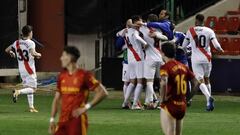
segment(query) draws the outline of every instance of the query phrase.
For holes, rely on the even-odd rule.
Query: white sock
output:
[[[154,92],[153,87],[153,82],[147,82],[146,87],[146,92],[145,103],[148,103],[153,102],[153,96]]]
[[[148,104],[149,102],[149,97],[148,99],[149,95],[149,91],[147,90],[147,86],[145,89],[145,103]]]
[[[189,92],[193,91],[192,90],[191,86],[191,82],[188,82]]]
[[[34,93],[34,92],[33,88],[25,88],[20,90],[19,89],[20,94],[30,94]]]
[[[205,96],[207,101],[207,105],[209,105],[209,102],[210,94],[207,87],[205,83],[201,83],[199,87],[202,92]]]
[[[158,100],[158,98],[154,90],[153,92],[153,99]]]
[[[34,108],[34,104],[33,106],[34,102],[34,94],[27,94],[28,101],[29,105],[30,108]]]
[[[134,101],[133,105],[137,105],[139,99],[142,91],[143,85],[140,83],[138,83],[135,89],[134,94]]]
[[[130,97],[133,90],[134,90],[135,86],[133,83],[130,83],[127,88],[126,91],[124,99],[124,104],[126,105],[128,103],[129,97]]]
[[[206,85],[211,96],[211,84],[210,83]]]
[[[123,87],[123,93],[125,99],[125,97],[128,85],[124,84]]]

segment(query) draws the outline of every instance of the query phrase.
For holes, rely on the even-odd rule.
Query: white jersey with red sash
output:
[[[132,28],[129,28],[125,38],[128,48],[128,62],[130,63],[132,62],[143,61],[144,57],[143,45],[142,44],[137,38],[136,35],[140,35],[139,31],[136,30]]]
[[[192,55],[191,57],[192,61],[199,63],[206,63],[211,62],[211,57],[212,55],[210,49],[211,51],[210,44],[211,40],[215,39],[216,37],[214,32],[210,28],[203,26],[195,26],[197,27],[192,27],[188,30],[185,38],[188,40],[189,40],[191,48],[192,48]]]
[[[34,57],[31,55],[30,50],[31,49],[35,49],[35,43],[31,40],[30,39],[24,40],[20,39],[20,40],[15,41],[13,45],[12,44],[12,49],[13,47],[16,53],[16,56],[18,61],[18,65],[20,74],[25,76],[27,75],[31,75],[35,74],[36,70],[35,69],[35,64]]]
[[[157,61],[162,62],[162,60],[163,62],[162,57],[160,53],[160,42],[162,42],[158,39],[156,38],[152,38],[148,35],[152,32],[158,32],[154,30],[151,28],[147,28],[149,27],[142,26],[140,29],[140,30],[143,34],[144,35],[144,39],[148,44],[149,45],[146,49],[145,51],[146,55],[145,60],[152,61]]]

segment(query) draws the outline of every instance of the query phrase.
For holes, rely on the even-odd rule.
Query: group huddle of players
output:
[[[116,47],[123,49],[123,58],[122,80],[124,83],[123,89],[124,99],[122,106],[123,109],[130,109],[137,110],[145,108],[146,109],[153,109],[158,108],[158,103],[162,101],[155,93],[154,88],[161,78],[159,71],[165,63],[162,54],[162,44],[169,42],[174,45],[176,49],[174,59],[187,66],[191,67],[194,74],[199,83],[199,88],[206,97],[207,104],[205,109],[211,112],[214,108],[214,100],[211,95],[211,87],[209,79],[212,66],[211,62],[210,41],[217,50],[223,52],[223,50],[218,42],[213,30],[204,26],[204,16],[200,14],[196,15],[195,26],[190,28],[186,33],[186,35],[182,32],[175,31],[173,23],[169,19],[169,14],[166,10],[162,10],[158,16],[154,14],[149,14],[146,23],[142,20],[141,16],[136,15],[127,20],[126,26],[127,27],[117,33]],[[181,83],[181,77],[179,87],[183,87],[186,88],[186,96],[191,90],[191,86],[189,81],[186,85]],[[140,100],[140,96],[144,88],[146,92],[144,106],[141,105]],[[177,82],[179,78],[174,78],[177,80],[171,80]]]
[[[141,16],[134,16],[127,21],[126,28],[117,33],[117,45],[123,49],[124,55],[123,67],[124,95],[124,101],[121,108],[130,108],[134,110],[143,109],[139,102],[144,84],[146,93],[144,106],[148,109],[153,109],[158,107],[158,101],[160,101],[161,117],[161,123],[164,134],[169,135],[175,134],[177,135],[181,134],[182,124],[182,120],[185,114],[187,102],[191,99],[197,89],[200,89],[205,96],[207,101],[206,111],[213,111],[214,107],[214,100],[211,95],[211,87],[209,79],[212,66],[211,61],[210,43],[212,43],[217,50],[223,52],[223,50],[218,42],[214,32],[210,28],[204,27],[204,16],[200,14],[196,15],[194,27],[190,27],[186,34],[174,31],[174,26],[168,19],[170,14],[165,10],[161,10],[159,17],[153,14],[148,15],[147,22],[143,22]],[[66,46],[63,51],[60,59],[63,70],[59,75],[57,83],[57,90],[54,97],[52,105],[51,117],[49,121],[49,133],[53,135],[86,135],[88,124],[87,111],[100,102],[109,94],[102,84],[89,72],[77,67],[77,61],[81,55],[79,51],[76,47]],[[26,94],[28,100],[30,112],[35,113],[39,111],[34,106],[34,94],[37,88],[37,84],[35,64],[34,58],[40,58],[41,54],[35,51],[35,43],[31,40],[33,35],[32,27],[27,25],[22,28],[23,37],[17,40],[4,51],[18,60],[19,71],[23,82],[23,88],[18,90],[13,90],[13,102],[17,102],[19,95]],[[159,80],[155,82],[160,82],[160,100],[155,93],[153,86],[154,80]],[[190,46],[191,50],[191,63],[192,71],[188,68],[187,51]],[[88,101],[89,91],[94,91],[95,95],[90,102]],[[55,118],[60,107],[60,118],[56,127]],[[131,94],[133,97],[133,103],[130,102]],[[186,95],[189,90],[188,97]]]

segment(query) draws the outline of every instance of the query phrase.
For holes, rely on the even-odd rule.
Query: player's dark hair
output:
[[[204,21],[204,15],[200,14],[197,14],[195,18],[195,19],[201,23],[205,22]]]
[[[143,18],[139,15],[135,15],[131,17],[132,21],[132,23],[134,23],[142,19]]]
[[[148,17],[147,21],[148,20],[150,22],[157,22],[159,20],[157,15],[155,14],[149,14]]]
[[[33,30],[32,26],[28,25],[25,25],[22,29],[22,33],[24,37],[30,36],[29,35],[32,30]]]
[[[66,53],[71,55],[72,57],[72,62],[77,62],[77,61],[80,56],[80,52],[76,47],[72,46],[68,46],[64,48],[64,50]]]
[[[176,47],[174,43],[172,42],[165,42],[167,43],[163,43],[161,47],[162,52],[164,53],[166,57],[171,58],[175,58],[176,54]]]

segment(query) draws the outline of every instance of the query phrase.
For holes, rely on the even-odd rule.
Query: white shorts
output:
[[[192,66],[193,72],[197,80],[205,79],[203,78],[206,77],[210,77],[210,75],[212,68],[212,64],[211,62],[207,63],[196,63],[192,62]]]
[[[160,66],[161,62],[155,61],[146,61],[148,60],[144,61],[144,78],[149,79],[154,79],[154,77],[155,77],[159,78],[160,74],[159,75]]]
[[[37,88],[37,78],[36,74],[31,74],[33,75],[21,75],[22,83],[24,87],[28,87]]]
[[[128,64],[123,63],[122,74],[122,81],[125,82],[129,82],[130,76],[129,78]]]
[[[128,65],[128,69],[130,77],[130,79],[137,79],[135,78],[139,79],[143,78],[143,69],[144,65],[142,64],[145,62],[141,61],[139,61],[137,62],[129,63]]]

